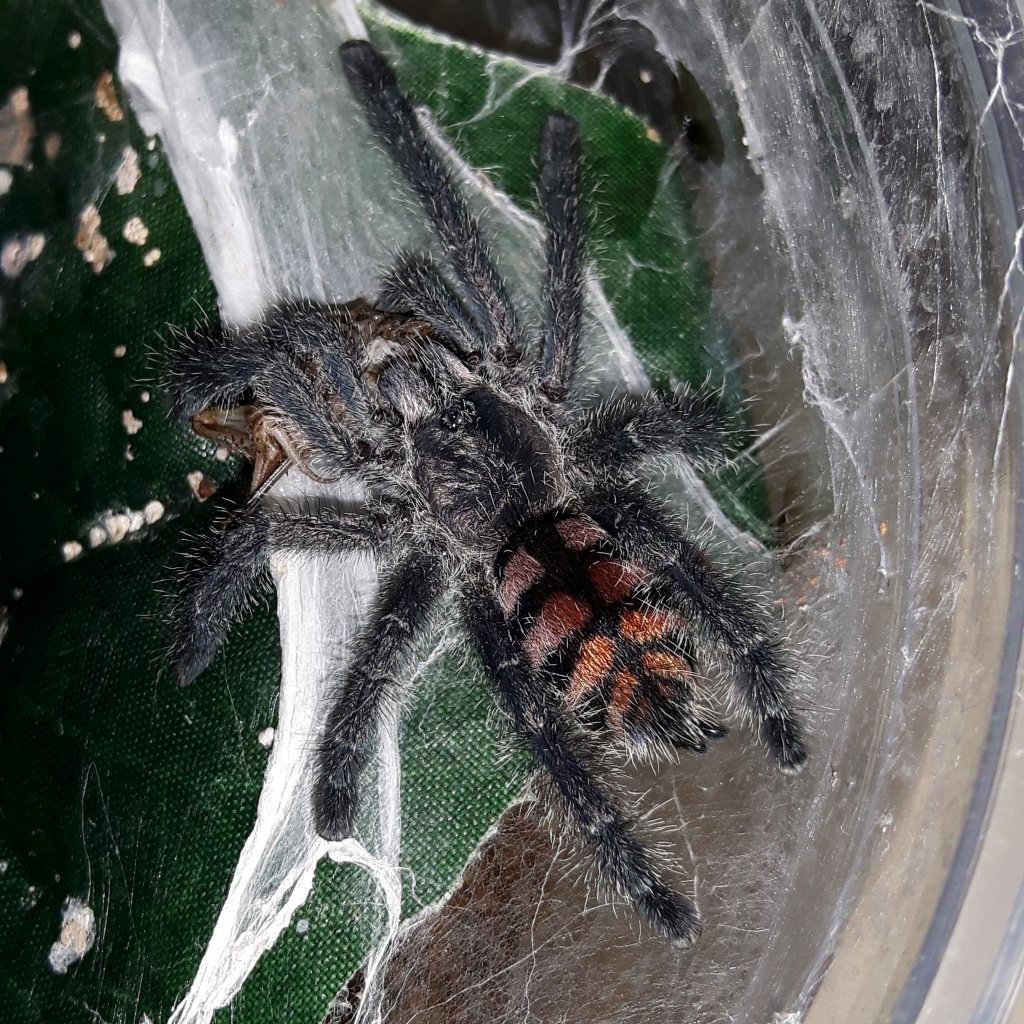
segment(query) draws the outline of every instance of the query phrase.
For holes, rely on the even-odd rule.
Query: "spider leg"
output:
[[[360,417],[365,413],[366,401],[359,360],[360,341],[349,308],[341,306],[302,300],[281,305],[270,309],[260,327],[272,349],[278,353],[290,353],[293,359],[314,355],[322,371],[325,383],[330,391],[340,397],[345,407]]]
[[[553,112],[547,117],[541,137],[539,191],[547,231],[546,264],[548,270],[544,299],[544,336],[542,370],[542,388],[551,401],[560,402],[567,396],[576,368],[583,319],[584,245],[581,201],[580,148],[577,124],[574,119],[561,112]]]
[[[359,448],[359,438],[353,435],[351,419],[341,419],[332,398],[332,393],[315,374],[311,377],[311,367],[300,357],[284,351],[275,355],[272,365],[255,380],[255,391],[267,406],[281,411],[288,422],[296,428],[305,440],[309,455],[329,465],[334,475],[357,470],[365,459]]]
[[[187,418],[211,406],[234,405],[262,374],[274,376],[282,372],[281,360],[293,360],[312,353],[318,356],[328,385],[351,409],[360,409],[363,398],[353,341],[351,318],[345,308],[309,302],[294,302],[271,308],[262,319],[242,328],[225,328],[220,324],[207,322],[185,331],[176,331],[168,359],[166,382],[173,413],[178,418]]]
[[[170,659],[173,671],[180,686],[190,683],[208,667],[225,638],[231,624],[244,614],[257,591],[269,589],[270,581],[265,558],[267,525],[263,514],[248,509],[236,524],[223,532],[204,536],[189,554],[189,561],[182,575],[171,617],[172,644]]]
[[[793,673],[783,657],[781,639],[771,626],[765,622],[722,572],[709,564],[695,544],[665,521],[664,516],[637,492],[610,493],[595,499],[589,510],[597,522],[621,543],[628,556],[646,565],[661,564],[645,587],[647,595],[657,605],[678,608],[704,637],[721,648],[734,666],[734,685],[752,713],[760,737],[782,770],[797,771],[808,757],[804,731],[793,697]]]
[[[378,298],[378,306],[384,310],[411,313],[426,322],[443,338],[454,346],[463,357],[479,357],[481,353],[478,330],[466,314],[459,300],[437,270],[425,260],[405,256],[397,262],[386,275],[382,291]]]
[[[174,340],[169,353],[165,382],[173,416],[185,420],[211,405],[224,406],[235,404],[250,386],[253,379],[274,356],[260,330],[225,330],[220,323],[207,322],[187,330],[174,329]]]
[[[417,550],[412,553],[384,578],[371,620],[355,642],[350,665],[328,702],[329,708],[318,756],[313,804],[315,825],[319,834],[328,840],[341,840],[352,834],[356,810],[358,777],[371,755],[378,722],[398,691],[398,676],[411,660],[415,640],[448,582],[442,558],[434,551]]]
[[[333,556],[360,550],[377,550],[389,542],[385,516],[334,511],[309,514],[277,509],[269,512],[257,504],[247,508],[227,530],[204,536],[189,556],[189,562],[183,573],[171,617],[172,644],[170,658],[175,677],[181,686],[192,682],[209,666],[232,624],[244,615],[257,593],[269,589],[268,555],[273,549]]]
[[[269,411],[278,410],[304,439],[308,453],[329,466],[331,479],[347,471],[358,471],[369,454],[374,438],[369,423],[369,408],[359,365],[357,328],[347,307],[302,301],[271,308],[262,320],[234,334],[231,350],[244,349],[250,372],[243,387],[254,392]],[[305,454],[289,451],[290,456],[305,464]],[[317,479],[313,466],[303,465],[304,470]]]
[[[628,898],[642,916],[681,947],[694,943],[701,930],[700,919],[692,903],[661,880],[653,853],[635,837],[634,820],[596,779],[594,759],[587,751],[583,738],[571,727],[553,703],[549,688],[533,671],[488,587],[480,586],[464,612],[485,667],[516,730],[546,772],[578,832],[591,844],[600,876]]]
[[[383,141],[405,178],[416,192],[443,247],[447,259],[465,292],[471,313],[483,333],[486,351],[497,360],[518,361],[521,336],[515,311],[475,221],[438,154],[424,136],[411,104],[401,91],[392,68],[367,40],[349,40],[340,47],[340,56],[347,79],[366,112],[371,127]]]
[[[727,459],[725,447],[730,431],[727,422],[710,397],[679,392],[671,395],[627,396],[588,412],[573,429],[570,441],[571,459],[590,479],[595,472],[628,473],[639,461],[675,454],[682,455],[699,473],[713,469]]]

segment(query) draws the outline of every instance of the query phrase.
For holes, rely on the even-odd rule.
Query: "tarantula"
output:
[[[349,41],[339,49],[344,71],[372,127],[421,201],[442,247],[451,279],[427,259],[403,256],[389,273],[375,307],[294,302],[271,308],[261,321],[241,330],[202,326],[180,336],[168,381],[174,406],[200,432],[229,443],[253,459],[256,494],[290,464],[317,480],[354,474],[370,496],[361,510],[326,509],[313,513],[252,502],[230,527],[208,538],[184,578],[175,613],[173,663],[180,682],[190,681],[208,665],[277,548],[326,555],[370,551],[386,563],[374,609],[328,699],[312,797],[316,829],[331,841],[352,833],[359,775],[372,753],[378,721],[413,656],[415,642],[444,595],[456,593],[462,622],[514,730],[538,761],[574,830],[590,844],[599,874],[657,929],[682,946],[695,940],[701,928],[694,904],[663,881],[654,855],[636,836],[634,818],[600,776],[602,746],[617,740],[635,754],[660,754],[675,748],[700,752],[725,733],[697,683],[698,656],[710,649],[724,654],[762,740],[781,770],[797,770],[807,754],[780,639],[769,623],[646,493],[637,476],[645,460],[679,454],[701,471],[720,463],[728,428],[710,399],[686,393],[625,397],[586,411],[571,397],[583,322],[584,255],[578,130],[572,117],[550,113],[540,140],[540,199],[547,231],[543,323],[536,355],[474,219],[384,58],[367,41]]]

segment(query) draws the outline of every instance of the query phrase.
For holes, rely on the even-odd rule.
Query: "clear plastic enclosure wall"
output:
[[[1021,23],[1014,3],[857,1],[623,0],[593,8],[523,4],[510,11],[442,3],[429,15],[552,63],[536,72],[567,76],[577,54],[597,40],[594,89],[607,84],[621,56],[687,76],[720,137],[720,152],[701,163],[681,146],[715,297],[762,440],[757,448],[783,537],[776,582],[801,662],[814,738],[814,761],[798,779],[779,781],[737,729],[715,756],[687,761],[632,780],[658,818],[678,823],[660,834],[694,878],[707,930],[698,946],[682,956],[611,916],[580,915],[588,896],[570,851],[524,853],[522,810],[506,817],[473,881],[482,891],[514,876],[521,912],[463,915],[444,929],[449,987],[404,1007],[400,993],[442,947],[412,934],[380,976],[388,1020],[791,1022],[1009,1021],[1024,928],[1019,826],[1021,755],[1020,691],[1015,689],[1023,606],[1019,574],[1020,401],[1016,346],[1022,309]],[[357,8],[239,2],[227,6],[180,0],[158,5],[106,0],[127,55],[121,70],[150,128],[162,132],[228,317],[245,320],[276,292],[337,299],[372,293],[391,251],[423,236],[417,211],[390,202],[365,146],[345,145],[352,108],[330,58],[340,36],[361,31]],[[286,688],[303,671],[294,619],[307,597],[282,590]],[[132,73],[132,40],[149,39],[162,81]],[[203,102],[185,102],[172,83],[185,72],[205,90]],[[223,159],[227,124],[240,130],[245,161]],[[385,807],[377,856],[394,868]],[[220,185],[241,165],[249,177]]]

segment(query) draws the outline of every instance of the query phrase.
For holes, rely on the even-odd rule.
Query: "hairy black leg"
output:
[[[549,686],[536,677],[488,587],[482,586],[471,597],[464,613],[485,667],[514,726],[552,782],[575,827],[591,847],[601,877],[625,896],[648,922],[679,945],[691,945],[701,931],[699,916],[690,901],[661,881],[652,852],[635,837],[634,821],[597,780],[593,757],[587,755],[583,737],[577,734],[553,704]]]
[[[641,460],[676,454],[684,456],[697,471],[707,471],[722,463],[726,457],[725,447],[730,433],[727,421],[709,397],[681,392],[665,396],[625,397],[590,411],[573,427],[570,440],[571,462],[582,470],[585,476],[591,477],[595,471],[616,474],[628,473]]]
[[[328,507],[311,512],[299,511],[285,507],[272,508],[264,512],[267,523],[267,550],[278,551],[324,557],[339,557],[358,551],[379,552],[390,548],[404,536],[408,511],[395,506],[377,506],[350,511]]]
[[[423,629],[441,592],[447,587],[448,581],[443,560],[435,551],[413,551],[384,578],[370,621],[353,644],[351,662],[336,690],[328,696],[327,718],[318,755],[313,799],[314,821],[318,833],[328,840],[341,840],[352,834],[356,810],[358,777],[371,755],[380,717],[399,689],[399,676],[411,660],[417,635]]]
[[[227,529],[204,536],[189,554],[171,617],[172,643],[170,662],[179,685],[190,683],[209,666],[232,624],[246,613],[255,594],[270,587],[267,556],[272,549],[337,556],[357,550],[375,550],[389,543],[389,518],[379,513],[324,511],[308,514],[281,509],[267,510],[258,505],[247,507]]]
[[[166,382],[173,414],[184,419],[208,407],[234,405],[261,374],[280,372],[280,360],[313,353],[317,355],[330,388],[349,408],[358,409],[363,401],[353,344],[351,316],[345,308],[303,301],[270,308],[262,319],[242,328],[228,328],[208,322],[185,331],[177,330],[167,360]]]
[[[722,572],[710,564],[692,541],[666,521],[664,514],[637,491],[612,493],[596,498],[588,509],[598,523],[618,540],[629,558],[654,570],[652,577],[644,586],[646,595],[657,605],[678,608],[706,639],[721,648],[734,666],[734,684],[751,711],[760,737],[781,769],[795,772],[807,758],[804,730],[794,703],[793,674],[783,655],[781,639]]]
[[[254,390],[265,405],[282,413],[284,417],[304,438],[307,451],[300,456],[301,460],[313,463],[318,474],[331,478],[358,469],[365,460],[367,452],[358,435],[353,433],[353,420],[347,416],[342,417],[332,392],[315,368],[300,355],[286,352],[277,352],[271,363],[254,381]]]
[[[410,313],[425,321],[443,338],[454,345],[463,357],[481,355],[479,332],[464,311],[458,299],[436,268],[420,258],[407,257],[399,260],[386,275],[382,291],[378,298],[378,305],[382,310]]]
[[[567,396],[576,368],[583,319],[584,243],[581,204],[580,147],[577,124],[574,119],[560,111],[548,115],[541,137],[539,191],[547,231],[546,264],[548,271],[544,303],[544,339],[542,369],[542,384],[544,391],[553,401],[560,402]]]
[[[251,385],[252,380],[274,356],[261,332],[226,330],[218,323],[207,323],[185,330],[174,329],[173,342],[168,354],[165,383],[173,414],[176,418],[185,419],[212,405],[223,406],[234,404]]]
[[[188,562],[180,580],[177,596],[171,617],[172,645],[170,656],[171,665],[179,685],[190,683],[208,667],[225,638],[231,624],[245,613],[256,591],[269,588],[270,580],[266,565],[267,523],[258,509],[248,509],[229,529],[204,536],[189,554]]]
[[[257,328],[262,333],[270,350],[279,353],[288,353],[294,356],[315,355],[329,389],[341,399],[346,408],[359,415],[365,412],[366,398],[361,380],[359,348],[360,344],[350,310],[346,307],[302,300],[275,307],[269,310]]]
[[[371,127],[380,136],[401,171],[416,192],[443,247],[447,259],[460,283],[464,286],[469,307],[482,332],[487,352],[497,359],[517,359],[519,347],[519,330],[515,312],[476,223],[441,159],[423,135],[412,106],[401,91],[392,69],[368,41],[350,39],[339,48],[346,77],[366,112]]]

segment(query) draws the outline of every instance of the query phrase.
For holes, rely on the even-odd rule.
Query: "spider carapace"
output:
[[[807,755],[783,644],[771,623],[648,494],[645,472],[651,460],[682,456],[702,471],[721,462],[728,429],[711,399],[683,392],[626,396],[588,409],[573,387],[583,324],[584,260],[578,133],[575,122],[562,112],[548,115],[540,143],[540,203],[548,237],[542,323],[532,331],[523,327],[476,222],[385,61],[369,43],[353,40],[340,48],[344,71],[375,132],[424,206],[445,258],[446,271],[427,258],[404,255],[387,275],[375,303],[281,302],[245,329],[200,326],[178,336],[168,381],[174,408],[200,431],[252,459],[254,497],[262,496],[278,473],[292,465],[318,481],[354,476],[368,495],[361,508],[302,510],[257,500],[193,551],[175,608],[173,662],[182,683],[207,667],[256,586],[267,583],[268,553],[278,548],[330,557],[358,550],[376,553],[383,568],[375,606],[329,690],[312,788],[313,823],[324,837],[341,840],[353,830],[359,776],[372,753],[381,712],[398,697],[420,635],[443,604],[453,607],[516,734],[535,757],[572,831],[589,844],[600,876],[658,930],[683,946],[697,938],[701,924],[692,902],[664,882],[657,856],[639,837],[633,814],[607,782],[601,753],[614,742],[643,757],[702,750],[723,734],[697,667],[711,655],[730,662],[734,686],[770,755],[782,770],[798,769]]]

